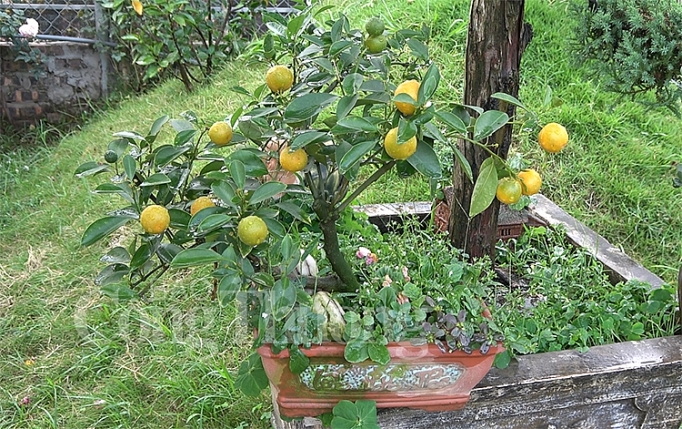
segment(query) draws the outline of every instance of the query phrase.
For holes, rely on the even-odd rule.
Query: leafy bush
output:
[[[678,101],[682,95],[681,69],[682,65],[682,46],[678,43],[682,38],[682,7],[677,1],[667,0],[600,0],[587,2],[580,2],[582,6],[578,8],[578,24],[575,29],[576,44],[575,49],[580,62],[586,61],[593,66],[595,76],[599,76],[607,90],[631,97],[653,90],[659,102],[679,115]]]
[[[244,5],[233,0],[221,0],[216,2],[197,0],[155,0],[142,2],[135,0],[131,3],[127,0],[114,0],[103,5],[110,10],[114,29],[113,37],[118,44],[112,56],[118,63],[129,84],[139,91],[150,84],[168,76],[179,78],[189,92],[195,85],[209,77],[220,63],[241,50],[244,37],[254,31],[253,12],[267,3],[261,0],[253,0]],[[243,5],[248,12],[243,13]]]
[[[30,47],[29,42],[30,38],[20,36],[19,28],[24,24],[25,18],[24,11],[20,9],[7,8],[0,10],[0,40],[5,40],[11,42],[10,47],[16,61],[23,61],[33,65],[33,71],[37,76],[42,70],[42,58],[41,53],[38,49]]]
[[[577,348],[583,350],[595,345],[673,335],[676,323],[675,316],[676,301],[674,287],[668,286],[653,290],[649,284],[634,281],[611,284],[603,265],[589,254],[587,250],[575,247],[568,239],[563,230],[540,227],[527,230],[521,237],[498,247],[498,261],[503,268],[519,275],[528,282],[504,290],[504,304],[495,312],[496,322],[504,327],[506,343],[514,352],[524,354]]]

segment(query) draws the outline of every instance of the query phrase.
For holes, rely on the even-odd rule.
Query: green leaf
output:
[[[302,373],[309,366],[310,360],[298,347],[292,347],[289,351],[290,356],[289,359],[289,367],[292,373],[297,375]]]
[[[357,102],[359,97],[359,93],[354,93],[354,94],[342,97],[337,104],[337,110],[336,112],[337,120],[340,120],[346,117],[352,110],[355,106]]]
[[[163,126],[167,123],[169,119],[169,115],[164,115],[164,116],[157,118],[150,129],[149,136],[156,136],[160,131]]]
[[[172,127],[176,132],[177,133],[187,130],[193,130],[195,129],[193,123],[185,119],[171,119],[170,123]]]
[[[294,137],[291,143],[291,149],[293,150],[304,147],[310,144],[318,143],[328,141],[332,138],[326,132],[312,131],[308,131],[299,134]]]
[[[284,112],[284,120],[288,123],[295,123],[304,121],[312,118],[319,113],[336,100],[339,96],[323,93],[312,93],[304,95],[293,100],[286,108]]]
[[[302,27],[304,23],[307,16],[306,14],[301,14],[289,20],[286,31],[289,38],[293,39]]]
[[[375,140],[362,142],[356,144],[347,152],[345,154],[339,163],[339,170],[341,174],[345,174],[348,171],[368,153],[376,146],[377,142],[378,141]]]
[[[165,243],[160,245],[156,253],[161,261],[165,264],[170,264],[174,257],[184,249],[176,244],[169,243]]]
[[[273,314],[272,315],[275,320],[280,321],[284,319],[293,309],[296,302],[297,291],[295,285],[289,281],[288,277],[282,277],[276,281],[271,291],[271,295],[270,295]]]
[[[268,386],[269,382],[263,366],[261,358],[259,354],[255,352],[250,355],[248,359],[242,362],[239,369],[237,378],[235,381],[235,386],[247,396],[251,396],[254,397],[260,395],[260,392]]]
[[[465,105],[456,104],[452,109],[451,113],[458,117],[467,127],[471,124],[471,117]]]
[[[418,142],[417,148],[414,154],[407,159],[407,162],[415,168],[420,173],[426,177],[438,179],[442,177],[442,172],[440,163],[437,155],[431,145],[428,144],[422,141],[423,142]]]
[[[453,152],[457,160],[467,176],[472,183],[474,181],[473,177],[473,173],[470,164],[466,158],[457,147],[453,147]]]
[[[333,409],[333,416],[331,427],[338,429],[358,429],[357,423],[359,419],[358,410],[355,404],[347,400],[340,400]]]
[[[461,134],[467,134],[467,127],[460,117],[452,113],[445,111],[436,111],[435,114],[438,118],[448,126]]]
[[[344,79],[342,85],[344,93],[349,94],[353,94],[357,92],[361,88],[364,81],[364,75],[357,73],[349,73]]]
[[[494,160],[491,156],[483,161],[479,174],[474,185],[474,189],[472,193],[471,202],[469,213],[469,217],[474,217],[489,207],[495,197],[498,180],[497,171]]]
[[[283,202],[278,202],[275,206],[290,214],[296,219],[304,223],[308,224],[310,223],[310,219],[307,213],[299,206],[289,201],[281,201]]]
[[[105,164],[100,164],[94,161],[90,161],[83,164],[78,167],[74,173],[77,177],[81,178],[94,175],[103,172],[111,171],[110,167]]]
[[[418,101],[420,105],[424,105],[428,101],[429,101],[436,91],[438,87],[440,80],[440,75],[439,70],[435,63],[432,63],[423,78],[418,91]]]
[[[115,263],[106,267],[99,273],[95,279],[95,284],[99,286],[103,286],[114,283],[118,282],[125,276],[129,273],[129,268],[127,265],[119,263]]]
[[[210,214],[205,218],[201,221],[197,227],[197,232],[202,235],[215,230],[230,222],[233,218],[230,216],[223,214]]]
[[[230,206],[234,206],[235,204],[233,200],[236,195],[235,191],[230,184],[224,181],[219,181],[212,184],[211,188],[213,192],[221,201]]]
[[[136,141],[144,141],[145,139],[143,136],[137,133],[133,132],[123,131],[125,132],[120,132],[113,134],[115,137],[119,137],[129,139]]]
[[[184,145],[192,140],[197,132],[194,128],[189,130],[184,130],[177,133],[174,140],[174,145],[176,146],[180,146]]]
[[[125,173],[128,180],[133,180],[134,177],[136,172],[136,161],[133,157],[129,155],[125,155],[122,160],[124,168]]]
[[[356,405],[363,429],[380,429],[377,422],[377,414],[376,401],[370,400],[356,400]]]
[[[145,181],[140,184],[140,187],[158,186],[159,185],[170,183],[171,179],[163,173],[155,173],[147,178]]]
[[[485,112],[478,117],[474,126],[473,140],[479,141],[488,137],[507,124],[510,119],[506,113],[495,110],[491,110]]]
[[[238,189],[243,189],[245,184],[246,179],[245,166],[241,161],[237,160],[233,160],[233,161],[229,163],[229,170],[230,174],[236,185]]]
[[[402,144],[406,142],[416,135],[418,131],[416,124],[412,121],[401,118],[399,121],[397,139],[397,143],[398,145]]]
[[[240,161],[244,166],[245,174],[250,177],[259,177],[268,173],[267,169],[261,157],[262,152],[250,149],[241,149],[233,152],[228,156],[226,158],[226,165],[235,160]]]
[[[189,146],[181,146],[177,147],[169,146],[165,146],[158,149],[155,154],[154,160],[154,164],[159,167],[165,166],[192,148]]]
[[[137,250],[132,257],[130,264],[130,269],[133,270],[137,269],[143,266],[150,259],[153,254],[152,249],[149,245],[145,243],[140,246]]]
[[[116,194],[120,196],[130,203],[134,203],[133,195],[131,190],[127,183],[103,183],[96,188],[93,192],[96,193],[107,194]]]
[[[248,97],[251,97],[252,95],[248,90],[240,86],[234,86],[229,89],[239,94],[244,95]],[[271,34],[267,34],[265,38],[265,45],[267,45],[268,40],[272,42],[272,36]]]
[[[344,27],[344,19],[343,15],[341,18],[336,21],[332,24],[331,33],[331,38],[332,42],[335,42],[339,40],[342,36],[343,31]]]
[[[260,118],[255,118],[257,119],[240,120],[238,127],[244,137],[257,142],[263,140],[264,136],[269,130],[268,126],[264,119]]]
[[[171,222],[170,226],[175,228],[186,229],[191,219],[191,215],[185,211],[173,208],[168,209],[170,217]]]
[[[104,255],[100,259],[100,261],[105,263],[112,264],[128,264],[130,261],[130,254],[126,248],[118,246],[111,249]]]
[[[355,404],[347,400],[341,400],[333,409],[333,418],[330,426],[336,429],[380,429],[377,419],[376,401],[368,400],[358,400]]]
[[[396,102],[401,102],[409,104],[416,106],[419,106],[418,101],[414,99],[408,94],[404,93],[400,93],[393,97],[393,101]]]
[[[101,288],[102,294],[110,298],[115,300],[119,303],[123,303],[131,300],[138,297],[137,292],[124,285],[108,284]]]
[[[428,61],[429,57],[428,49],[426,45],[422,42],[413,38],[407,39],[407,44],[410,48],[415,56],[424,61]]]
[[[329,49],[329,55],[332,56],[336,56],[347,49],[353,46],[353,42],[352,42],[348,40],[339,40],[339,41],[332,43],[332,44]]]
[[[109,217],[101,218],[91,224],[84,233],[81,240],[81,246],[88,246],[107,236],[131,220],[131,217],[125,216],[111,216]]]
[[[218,285],[217,291],[219,300],[223,306],[226,306],[232,302],[237,296],[242,287],[242,278],[235,270],[228,270],[230,271],[227,275],[223,276]]]
[[[498,92],[491,95],[491,98],[496,98],[514,105],[525,110],[530,110],[526,108],[526,107],[523,103],[513,96],[505,93]]]
[[[382,365],[388,364],[390,360],[390,355],[388,349],[385,345],[381,345],[376,343],[370,343],[368,346],[368,353],[371,360]]]
[[[220,261],[223,259],[221,255],[211,249],[194,248],[190,249],[186,249],[176,255],[171,262],[171,267],[176,268],[183,268],[207,264]]]
[[[366,119],[361,117],[352,116],[348,116],[348,117],[338,120],[335,126],[331,130],[332,133],[337,135],[344,134],[359,132],[367,132],[374,133],[378,132],[377,126],[370,122]]]
[[[288,233],[281,241],[280,250],[283,262],[287,262],[293,254],[294,248],[293,240]]]
[[[344,351],[344,357],[348,362],[355,363],[363,362],[369,358],[368,345],[365,341],[359,340],[353,340],[346,344]]]
[[[116,140],[112,140],[108,145],[106,149],[114,151],[119,157],[128,149],[129,145],[128,141],[124,139],[114,139]]]
[[[269,232],[273,234],[274,236],[279,237],[283,237],[286,233],[286,231],[283,225],[275,219],[269,218],[263,218],[264,221],[268,227]]]
[[[207,173],[214,172],[220,172],[220,171],[225,165],[225,161],[221,159],[219,160],[215,160],[211,161],[207,164],[202,167],[199,173],[201,175],[206,175]]]
[[[283,37],[281,38],[286,38],[286,31],[287,31],[286,27],[279,23],[270,21],[266,23],[266,25],[271,32],[278,36]]]
[[[285,191],[287,186],[283,183],[275,181],[271,181],[263,184],[258,187],[253,193],[249,199],[249,204],[256,204],[266,200],[281,192]]]
[[[651,299],[662,302],[668,302],[672,299],[672,295],[670,291],[662,288],[658,288],[660,289],[654,289],[651,293]]]

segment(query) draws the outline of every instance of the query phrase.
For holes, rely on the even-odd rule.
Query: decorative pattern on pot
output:
[[[390,391],[444,388],[455,383],[463,374],[465,368],[458,364],[442,365],[436,364],[420,365],[398,364],[358,366],[350,363],[344,364],[332,364],[310,365],[300,376],[302,384],[310,390],[321,391]]]

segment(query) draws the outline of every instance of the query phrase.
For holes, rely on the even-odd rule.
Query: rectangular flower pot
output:
[[[504,350],[501,346],[491,347],[486,355],[477,350],[469,354],[462,352],[444,353],[434,344],[419,346],[401,342],[388,344],[391,361],[384,366],[368,360],[360,363],[349,363],[344,358],[344,343],[326,343],[301,350],[311,360],[308,367],[302,374],[293,374],[289,368],[289,353],[287,349],[275,355],[268,344],[258,349],[281,415],[291,418],[318,415],[328,412],[342,399],[354,401],[362,399],[376,400],[378,408],[403,407],[428,411],[449,411],[461,409],[469,401],[471,389],[483,379],[490,369],[496,354]]]

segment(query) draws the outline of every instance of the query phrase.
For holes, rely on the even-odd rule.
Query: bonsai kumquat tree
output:
[[[76,173],[81,176],[112,172],[112,180],[98,185],[94,192],[119,195],[127,205],[94,222],[84,233],[81,244],[89,247],[125,225],[129,245],[112,247],[102,259],[108,264],[96,278],[107,293],[119,296],[142,296],[168,268],[211,266],[215,295],[225,305],[238,298],[246,312],[245,320],[255,333],[254,348],[270,342],[274,351],[289,350],[293,372],[302,373],[309,361],[299,348],[331,340],[346,343],[346,360],[356,363],[370,358],[383,365],[390,361],[386,343],[419,337],[438,344],[443,350],[486,351],[501,339],[493,322],[483,316],[485,308],[473,287],[466,299],[451,306],[424,294],[417,286],[385,281],[366,296],[369,308],[342,308],[343,298],[367,292],[357,273],[356,255],[345,255],[339,237],[339,220],[363,191],[394,168],[404,175],[419,173],[431,181],[433,190],[443,178],[436,147],[448,144],[475,186],[471,216],[475,216],[489,206],[497,194],[502,202],[511,204],[540,189],[539,174],[521,174],[493,152],[477,178],[455,144],[462,139],[476,145],[512,121],[504,112],[467,106],[437,97],[441,74],[428,53],[428,29],[389,31],[377,17],[367,24],[367,33],[351,27],[346,16],[320,24],[312,7],[287,22],[271,22],[258,57],[271,65],[256,89],[234,88],[250,100],[222,121],[203,123],[194,112],[184,112],[179,119],[158,118],[145,135],[130,131],[116,133],[105,150],[109,157],[105,163],[93,161],[80,166]],[[254,353],[241,365],[237,385],[247,394],[256,394],[267,385],[259,355]],[[390,307],[402,315],[405,328],[394,331],[395,322],[377,307]],[[330,268],[328,276],[318,276],[317,262],[309,256],[319,251]],[[365,44],[368,37],[385,37],[386,48],[379,50]],[[498,93],[496,97],[524,108],[516,98]],[[462,277],[474,282],[482,273],[474,270]],[[370,253],[362,253],[362,261],[377,261]],[[160,132],[170,124],[173,136]],[[405,268],[400,278],[410,282]],[[428,335],[418,335],[428,323]]]

